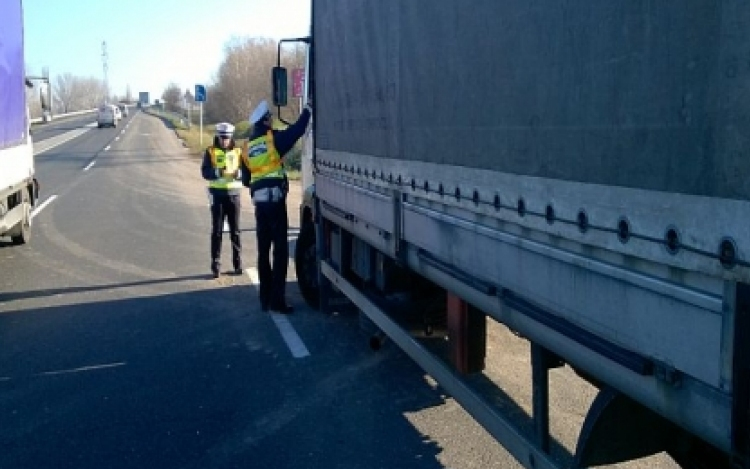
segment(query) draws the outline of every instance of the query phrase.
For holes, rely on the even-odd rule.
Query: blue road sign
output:
[[[206,100],[206,90],[204,85],[196,84],[195,87],[195,101],[198,102],[205,102]]]

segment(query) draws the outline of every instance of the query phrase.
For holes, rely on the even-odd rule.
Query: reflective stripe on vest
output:
[[[280,156],[274,144],[272,132],[269,130],[266,135],[257,138],[246,144],[242,156],[251,173],[251,183],[264,178],[285,178],[284,170]]]
[[[208,150],[211,158],[211,162],[214,169],[225,169],[233,173],[237,172],[239,168],[240,158],[239,150],[235,149],[226,152],[219,148],[209,146]],[[209,187],[217,189],[239,189],[243,187],[241,181],[229,178],[220,178],[209,181]]]

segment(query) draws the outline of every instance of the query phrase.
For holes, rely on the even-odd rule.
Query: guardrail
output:
[[[56,118],[72,117],[73,116],[96,112],[97,108],[93,109],[62,114],[58,114],[53,116],[53,120]],[[30,123],[34,124],[36,123],[40,123],[44,122],[43,118],[38,118],[30,119]]]

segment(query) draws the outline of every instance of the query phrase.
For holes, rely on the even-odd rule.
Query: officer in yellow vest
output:
[[[305,131],[311,116],[311,110],[309,105],[305,108],[296,122],[284,130],[272,130],[273,117],[266,102],[262,101],[250,115],[249,122],[254,127],[242,157],[243,184],[249,188],[255,209],[258,258],[259,292],[262,311],[272,311],[289,314],[294,309],[285,302],[285,283],[288,265],[288,222],[286,204],[286,196],[288,192],[288,182],[283,164],[284,155],[288,153]],[[273,265],[269,260],[269,252],[273,244]]]
[[[218,123],[216,127],[216,132],[212,146],[208,147],[205,152],[201,168],[203,178],[210,182],[208,188],[212,220],[211,239],[211,269],[214,278],[218,278],[220,274],[220,263],[222,239],[224,220],[228,221],[232,246],[232,256],[234,273],[238,275],[242,274],[241,241],[239,228],[241,191],[242,191],[241,148],[235,148],[235,142],[233,138],[234,126],[227,123]]]

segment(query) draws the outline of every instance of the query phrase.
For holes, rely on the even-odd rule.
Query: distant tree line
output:
[[[260,38],[233,38],[225,46],[224,57],[211,83],[207,83],[207,100],[204,104],[204,123],[231,122],[238,126],[238,130],[244,127],[250,113],[261,100],[272,101],[271,69],[276,65],[278,44],[274,39]],[[182,91],[181,87],[175,83],[170,83],[161,96],[167,110],[183,113],[186,102],[195,105],[191,90]],[[304,67],[305,49],[301,46],[285,45],[282,50],[282,65],[288,69],[291,81],[291,69]],[[291,96],[291,83],[289,83],[289,106],[284,108],[283,115],[288,119],[294,119],[300,111],[299,100]],[[197,118],[197,111],[192,114]]]
[[[64,73],[51,80],[52,93],[52,101],[51,106],[53,114],[61,114],[96,108],[104,102],[107,92],[104,80],[93,77],[84,77],[76,76],[70,73]],[[46,85],[36,81],[33,88],[27,89],[27,100],[31,117],[41,117],[43,108],[49,108],[51,104],[46,102],[47,98]],[[124,96],[111,95],[107,98],[109,102],[133,102],[132,94],[129,84]]]

